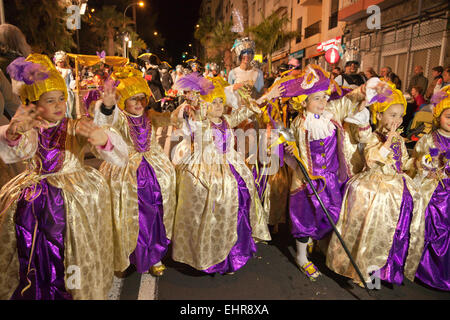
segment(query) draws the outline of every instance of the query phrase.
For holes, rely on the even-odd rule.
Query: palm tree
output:
[[[234,39],[236,38],[236,34],[231,31],[232,26],[232,22],[225,22],[220,21],[216,22],[209,16],[203,16],[198,22],[199,26],[195,32],[194,37],[199,40],[203,47],[206,48],[206,52],[205,59],[222,64],[226,63],[229,59],[230,53],[229,51],[233,44]]]
[[[122,33],[127,32],[131,33],[131,28],[127,28],[127,25],[131,24],[132,20],[127,17],[124,18],[123,14],[117,11],[114,6],[103,6],[101,10],[93,17],[94,21],[92,27],[92,31],[101,39],[106,50],[107,55],[112,56],[116,55],[117,47],[120,43],[119,49],[122,43]],[[119,51],[117,53],[120,53],[120,49]]]
[[[255,40],[256,49],[262,51],[263,55],[267,55],[268,61],[269,77],[272,73],[272,54],[283,47],[286,43],[297,35],[297,32],[289,31],[285,31],[286,26],[289,25],[289,20],[285,18],[281,18],[277,13],[274,13],[265,19],[262,15],[263,21],[259,25],[249,28],[248,31],[252,34],[254,42]]]

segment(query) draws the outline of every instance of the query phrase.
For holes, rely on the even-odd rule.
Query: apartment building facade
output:
[[[321,43],[334,40],[341,43],[344,54],[338,65],[342,67],[347,59],[358,59],[361,63],[361,71],[370,66],[378,72],[382,66],[390,66],[403,81],[411,77],[415,65],[421,64],[428,78],[431,74],[431,69],[437,65],[446,66],[450,64],[449,36],[449,2],[440,0],[204,0],[204,4],[208,4],[210,8],[208,12],[216,20],[233,21],[233,10],[239,10],[244,22],[244,27],[257,25],[266,17],[275,12],[290,21],[286,31],[297,31],[297,36],[272,55],[273,71],[282,63],[287,62],[290,57],[298,58],[304,66],[309,63],[316,63],[329,70],[331,69],[324,58],[324,52],[317,49]],[[378,18],[373,14],[378,12]]]

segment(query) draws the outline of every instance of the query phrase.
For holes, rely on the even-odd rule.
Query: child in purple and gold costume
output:
[[[232,101],[233,93],[230,86],[224,87],[221,81],[214,80],[210,81],[193,73],[180,79],[178,84],[184,89],[200,91],[202,118],[198,117],[195,121],[188,120],[192,140],[188,140],[191,152],[186,154],[177,164],[177,192],[178,198],[173,240],[173,259],[191,266],[196,269],[210,274],[214,273],[227,274],[232,273],[243,267],[256,251],[256,242],[271,240],[267,224],[267,216],[260,202],[251,171],[246,165],[242,156],[234,149],[235,139],[233,128],[255,113],[261,113],[260,108],[250,105],[243,105],[236,109],[229,115],[224,115],[224,106]]]
[[[280,84],[280,90],[283,97],[293,97],[292,101],[299,114],[290,125],[299,150],[300,159],[304,159],[304,164],[321,199],[327,208],[334,222],[338,221],[345,184],[350,177],[361,170],[364,164],[358,149],[358,143],[364,141],[371,132],[369,111],[363,106],[366,98],[365,85],[343,96],[340,88],[330,78],[327,72],[315,65],[308,65],[301,74]],[[321,240],[330,233],[332,227],[308,183],[298,167],[293,172],[290,192],[289,207],[289,214],[291,222],[291,232],[296,241],[297,252],[295,260],[299,268],[313,282],[321,274],[308,258],[307,251],[311,249],[312,239]],[[292,146],[287,146],[287,151],[292,154]],[[335,98],[330,100],[330,95]]]
[[[371,105],[373,120],[377,127],[368,140],[364,150],[367,169],[349,180],[337,227],[364,277],[366,282],[371,283],[372,276],[397,285],[402,284],[404,277],[413,280],[423,251],[424,231],[424,209],[422,197],[415,183],[405,172],[410,169],[411,163],[404,141],[397,130],[401,123],[406,110],[406,101],[401,91],[397,90],[394,84],[390,83],[391,91],[386,100],[376,102]],[[350,278],[359,285],[363,286],[358,276],[337,237],[333,234],[328,248],[326,264],[329,268],[337,273]]]
[[[111,77],[117,83],[117,88],[107,82],[103,99],[98,101],[95,108],[95,122],[104,125],[110,125],[121,134],[128,147],[128,163],[126,167],[119,167],[106,162],[101,165],[100,170],[108,182],[111,188],[111,199],[113,206],[115,259],[115,271],[124,272],[131,263],[136,266],[137,272],[142,273],[149,272],[155,276],[162,276],[166,267],[160,262],[167,252],[172,232],[176,201],[175,185],[176,181],[175,170],[171,162],[158,143],[156,136],[156,128],[162,126],[175,125],[178,120],[177,115],[178,111],[161,113],[146,109],[148,104],[151,92],[146,81],[142,76],[142,72],[129,66],[121,68],[117,68]],[[116,100],[116,90],[120,98]]]
[[[44,300],[67,299],[106,299],[113,280],[113,252],[111,207],[108,184],[97,170],[83,165],[85,147],[91,147],[91,152],[122,167],[126,162],[126,147],[121,137],[111,130],[100,128],[87,118],[75,120],[65,118],[67,92],[65,82],[47,56],[32,53],[27,59],[19,58],[7,67],[12,79],[18,81],[18,92],[23,104],[8,126],[0,127],[0,155],[7,164],[29,159],[29,168],[11,180],[0,190],[0,299],[35,299]]]
[[[450,85],[443,88],[433,96],[432,100],[435,104],[433,112],[436,130],[422,137],[415,146],[415,154],[417,173],[414,179],[418,185],[427,205],[425,212],[425,239],[423,255],[416,273],[416,278],[428,285],[441,290],[450,291],[450,199],[449,195],[450,183]]]

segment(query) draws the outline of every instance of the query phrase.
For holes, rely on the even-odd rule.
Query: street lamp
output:
[[[135,6],[144,7],[145,3],[143,1],[139,1],[139,2],[129,4],[125,9],[123,13],[123,29],[125,29],[125,22],[126,12],[130,7]],[[123,45],[123,57],[126,57],[127,55],[127,39],[126,42],[124,38]],[[134,21],[135,26],[136,28],[136,21]]]

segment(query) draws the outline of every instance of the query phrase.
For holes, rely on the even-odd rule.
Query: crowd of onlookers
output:
[[[397,74],[394,73],[391,67],[387,66],[382,67],[378,72],[372,67],[368,67],[363,70],[358,71],[360,64],[356,61],[348,61],[345,65],[343,70],[337,66],[333,67],[331,71],[331,76],[340,86],[349,87],[354,87],[359,86],[366,82],[373,77],[377,77],[394,83],[397,89],[402,90],[408,102],[407,114],[405,116],[406,128],[413,118],[415,113],[421,109],[431,111],[431,109],[423,108],[430,104],[430,100],[434,93],[438,91],[443,87],[450,84],[450,66],[445,67],[439,66],[432,67],[432,75],[428,80],[424,75],[424,71],[422,66],[418,65],[414,67],[414,74],[411,78],[407,87]],[[272,78],[265,75],[266,89],[289,67],[283,64],[278,67],[277,74]]]

